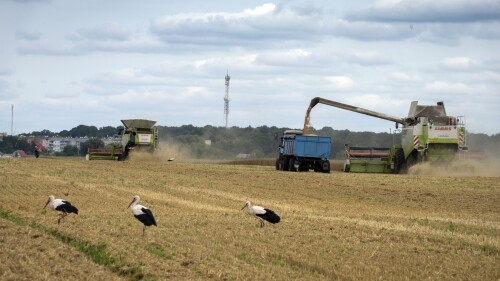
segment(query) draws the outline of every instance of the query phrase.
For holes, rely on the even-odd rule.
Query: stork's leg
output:
[[[261,218],[260,220],[260,226],[261,228],[264,227],[264,222]]]
[[[68,213],[62,213],[62,214],[58,219],[58,223],[59,225],[62,220],[67,214]]]

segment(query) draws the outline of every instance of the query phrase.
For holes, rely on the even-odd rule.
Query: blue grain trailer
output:
[[[302,135],[302,131],[298,130],[287,130],[280,139],[279,150],[279,155],[276,161],[276,170],[289,171],[306,171],[313,170],[316,172],[330,173],[330,164],[329,160],[330,156],[331,141],[331,137],[326,137],[306,135]]]

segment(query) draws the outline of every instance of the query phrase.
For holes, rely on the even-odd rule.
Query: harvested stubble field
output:
[[[28,159],[0,159],[0,243],[1,247],[0,280],[61,280],[72,279],[107,280],[120,279],[166,280],[400,280],[500,280],[500,177],[458,177],[411,175],[350,174],[335,172],[328,174],[279,172],[268,166],[152,161],[85,161],[81,159]],[[141,203],[150,208],[156,216],[158,228],[150,227],[142,238],[142,226],[126,207],[136,193],[142,197]],[[257,220],[240,210],[246,200],[272,209],[282,217],[281,223],[259,228]],[[80,215],[70,215],[58,226],[56,213],[42,207],[50,194],[67,199],[79,208]]]

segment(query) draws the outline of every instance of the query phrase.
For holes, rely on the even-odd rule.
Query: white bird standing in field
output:
[[[138,220],[144,224],[143,229],[143,237],[145,234],[145,230],[147,226],[149,226],[153,225],[157,226],[156,220],[155,219],[151,211],[151,210],[144,206],[137,203],[140,201],[140,197],[137,195],[135,197],[134,195],[132,202],[129,204],[128,209],[129,207],[132,213]]]
[[[61,220],[65,217],[66,217],[68,213],[73,213],[78,214],[78,209],[70,203],[70,202],[63,199],[57,199],[52,195],[50,195],[47,202],[44,207],[44,208],[48,206],[53,210],[62,212],[61,216],[58,219],[58,224],[60,224]]]
[[[246,201],[244,206],[243,206],[242,210],[246,208],[248,213],[249,214],[253,216],[254,216],[260,220],[260,227],[262,228],[264,225],[264,220],[274,224],[280,222],[280,217],[273,211],[269,209],[264,208],[260,206],[252,206],[252,204],[248,201]]]

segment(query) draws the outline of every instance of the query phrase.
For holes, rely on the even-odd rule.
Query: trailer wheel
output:
[[[275,169],[278,170],[279,170],[280,166],[280,160],[281,159],[277,158],[275,164]]]
[[[314,172],[321,172],[321,168],[322,168],[321,162],[316,161],[312,163],[314,163]]]
[[[288,171],[288,161],[289,161],[287,157],[283,157],[282,161],[282,165],[283,171]]]
[[[293,165],[295,165],[295,161],[294,157],[290,157],[288,164],[288,171],[292,172],[296,172],[295,166]]]
[[[330,173],[330,163],[327,159],[326,161],[323,161],[322,164],[322,172],[325,173]]]
[[[395,154],[394,173],[398,174],[405,171],[405,163],[404,152],[402,149],[398,149],[395,153]]]
[[[282,157],[278,158],[278,166],[279,164],[278,170],[282,171],[284,170],[283,167],[284,166],[283,161],[284,161]]]

